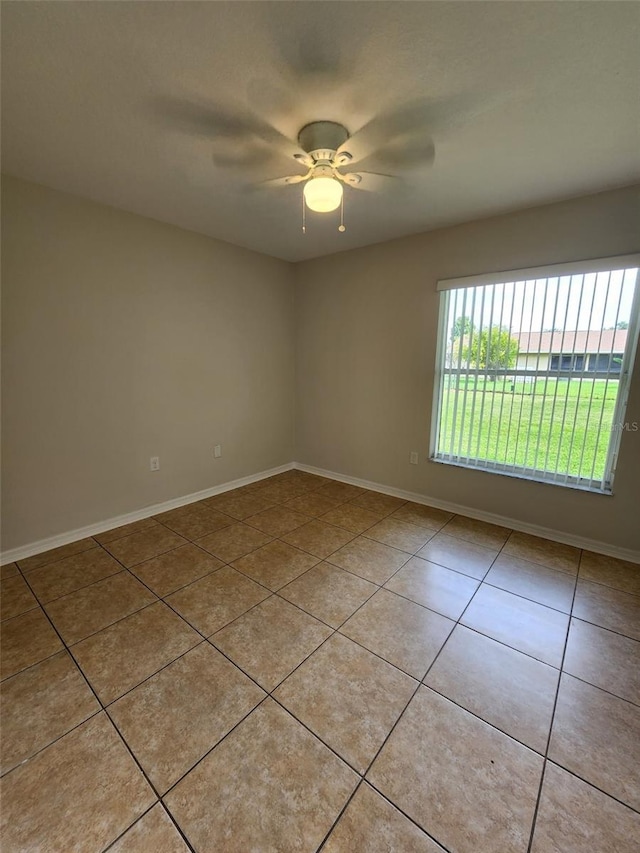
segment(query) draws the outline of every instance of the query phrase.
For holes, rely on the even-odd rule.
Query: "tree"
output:
[[[515,366],[519,348],[518,339],[511,337],[509,329],[498,326],[491,326],[490,328],[482,330],[478,333],[472,333],[468,345],[462,348],[462,358],[478,369],[485,369],[489,371],[506,370]]]
[[[619,320],[616,325],[616,329],[621,330],[627,330],[629,325],[627,321],[623,320]]]
[[[475,330],[474,325],[470,317],[464,316],[459,316],[454,322],[451,333],[451,340],[453,341],[460,338],[464,335],[472,334]]]

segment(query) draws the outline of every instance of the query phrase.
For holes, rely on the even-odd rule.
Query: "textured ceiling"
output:
[[[640,3],[606,2],[6,2],[2,4],[2,159],[5,172],[293,261],[497,213],[620,186],[640,180],[639,82],[640,78]],[[337,233],[338,214],[309,215],[306,236],[300,232],[301,186],[255,190],[255,182],[301,170],[291,157],[299,127],[318,118],[336,120],[348,127],[361,165],[402,175],[381,193],[345,189],[346,234]],[[435,160],[429,168],[412,165],[420,149],[435,146]]]

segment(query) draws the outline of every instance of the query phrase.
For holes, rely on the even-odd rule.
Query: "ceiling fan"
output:
[[[293,154],[294,159],[307,168],[306,174],[296,174],[261,182],[262,187],[275,187],[304,183],[303,202],[310,210],[317,212],[329,212],[337,209],[343,201],[343,184],[358,189],[375,189],[383,182],[395,180],[394,176],[371,172],[364,170],[346,173],[340,170],[353,161],[353,155],[345,147],[350,135],[343,125],[330,121],[317,121],[303,126],[298,135],[298,144],[302,150]],[[370,181],[362,185],[363,175],[376,181]],[[339,230],[345,231],[342,221]]]
[[[172,126],[194,136],[211,138],[213,163],[220,169],[238,168],[245,172],[258,169],[266,179],[265,171],[279,168],[283,155],[296,161],[306,172],[250,183],[253,188],[269,188],[303,184],[302,202],[303,224],[306,209],[325,213],[343,206],[345,185],[353,189],[376,192],[403,185],[403,177],[419,178],[434,162],[435,154],[433,131],[451,125],[451,119],[470,109],[464,98],[420,98],[376,114],[358,126],[353,135],[339,122],[327,120],[305,123],[295,140],[256,113],[241,107],[230,110],[217,104],[161,96],[153,102],[153,111]],[[342,215],[339,230],[345,231]]]

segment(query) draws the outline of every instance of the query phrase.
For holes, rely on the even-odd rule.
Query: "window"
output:
[[[623,353],[598,353],[589,355],[589,363],[588,370],[592,372],[608,372],[619,373],[622,365]]]
[[[596,491],[611,492],[624,417],[628,385],[637,343],[640,306],[639,255],[462,278],[437,282],[441,300],[431,458],[436,461]]]
[[[582,371],[584,364],[584,355],[577,354],[579,355],[552,355],[550,369],[553,370],[575,370]]]

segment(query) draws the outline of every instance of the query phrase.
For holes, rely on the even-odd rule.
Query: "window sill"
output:
[[[541,484],[561,487],[597,495],[612,496],[614,492],[610,486],[599,486],[582,484],[576,481],[555,479],[533,472],[529,475],[517,470],[511,470],[506,466],[502,466],[498,463],[488,464],[481,461],[477,464],[444,458],[432,455],[428,461],[440,464],[453,466],[484,473],[493,474]]]

